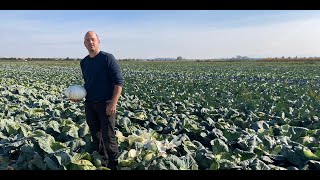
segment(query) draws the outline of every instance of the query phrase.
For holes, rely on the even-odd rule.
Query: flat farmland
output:
[[[121,61],[119,63],[125,81],[117,109],[116,135],[121,152],[118,169],[129,170],[210,170],[231,169],[254,170],[303,170],[320,169],[320,61],[264,62],[254,61],[232,62],[155,62]],[[83,101],[79,103],[70,102],[64,94],[64,90],[71,84],[83,85],[83,81],[79,61],[0,61],[0,169],[74,170],[79,169],[89,170],[102,169],[100,155],[92,149],[92,141],[85,118]]]

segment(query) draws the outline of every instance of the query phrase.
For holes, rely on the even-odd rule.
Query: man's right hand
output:
[[[70,101],[75,102],[80,102],[82,100],[73,99],[69,99]]]

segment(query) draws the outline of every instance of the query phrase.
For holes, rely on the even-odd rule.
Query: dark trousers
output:
[[[114,169],[117,164],[117,160],[119,153],[118,144],[115,135],[115,114],[111,116],[107,116],[106,112],[106,108],[110,101],[104,102],[85,102],[85,109],[86,119],[91,135],[92,135],[93,143],[96,149],[103,157],[104,162],[103,165],[107,165],[109,168]]]

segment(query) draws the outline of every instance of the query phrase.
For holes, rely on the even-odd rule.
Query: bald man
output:
[[[116,170],[119,153],[118,144],[115,135],[115,123],[116,111],[118,100],[121,94],[123,83],[124,83],[119,66],[116,61],[114,56],[111,54],[100,50],[100,41],[98,35],[93,31],[88,31],[85,35],[84,40],[84,44],[87,49],[89,54],[85,58],[81,60],[80,64],[84,81],[85,82],[84,86],[87,92],[85,103],[85,110],[86,118],[92,137],[94,146],[103,157],[103,164],[112,170]]]

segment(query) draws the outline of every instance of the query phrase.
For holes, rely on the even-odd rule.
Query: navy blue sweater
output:
[[[87,92],[86,102],[101,101],[112,100],[114,85],[123,86],[124,81],[123,80],[119,66],[116,61],[112,54],[101,51],[93,58],[88,55],[83,59],[81,60],[80,64],[84,81],[85,82],[84,86]]]

